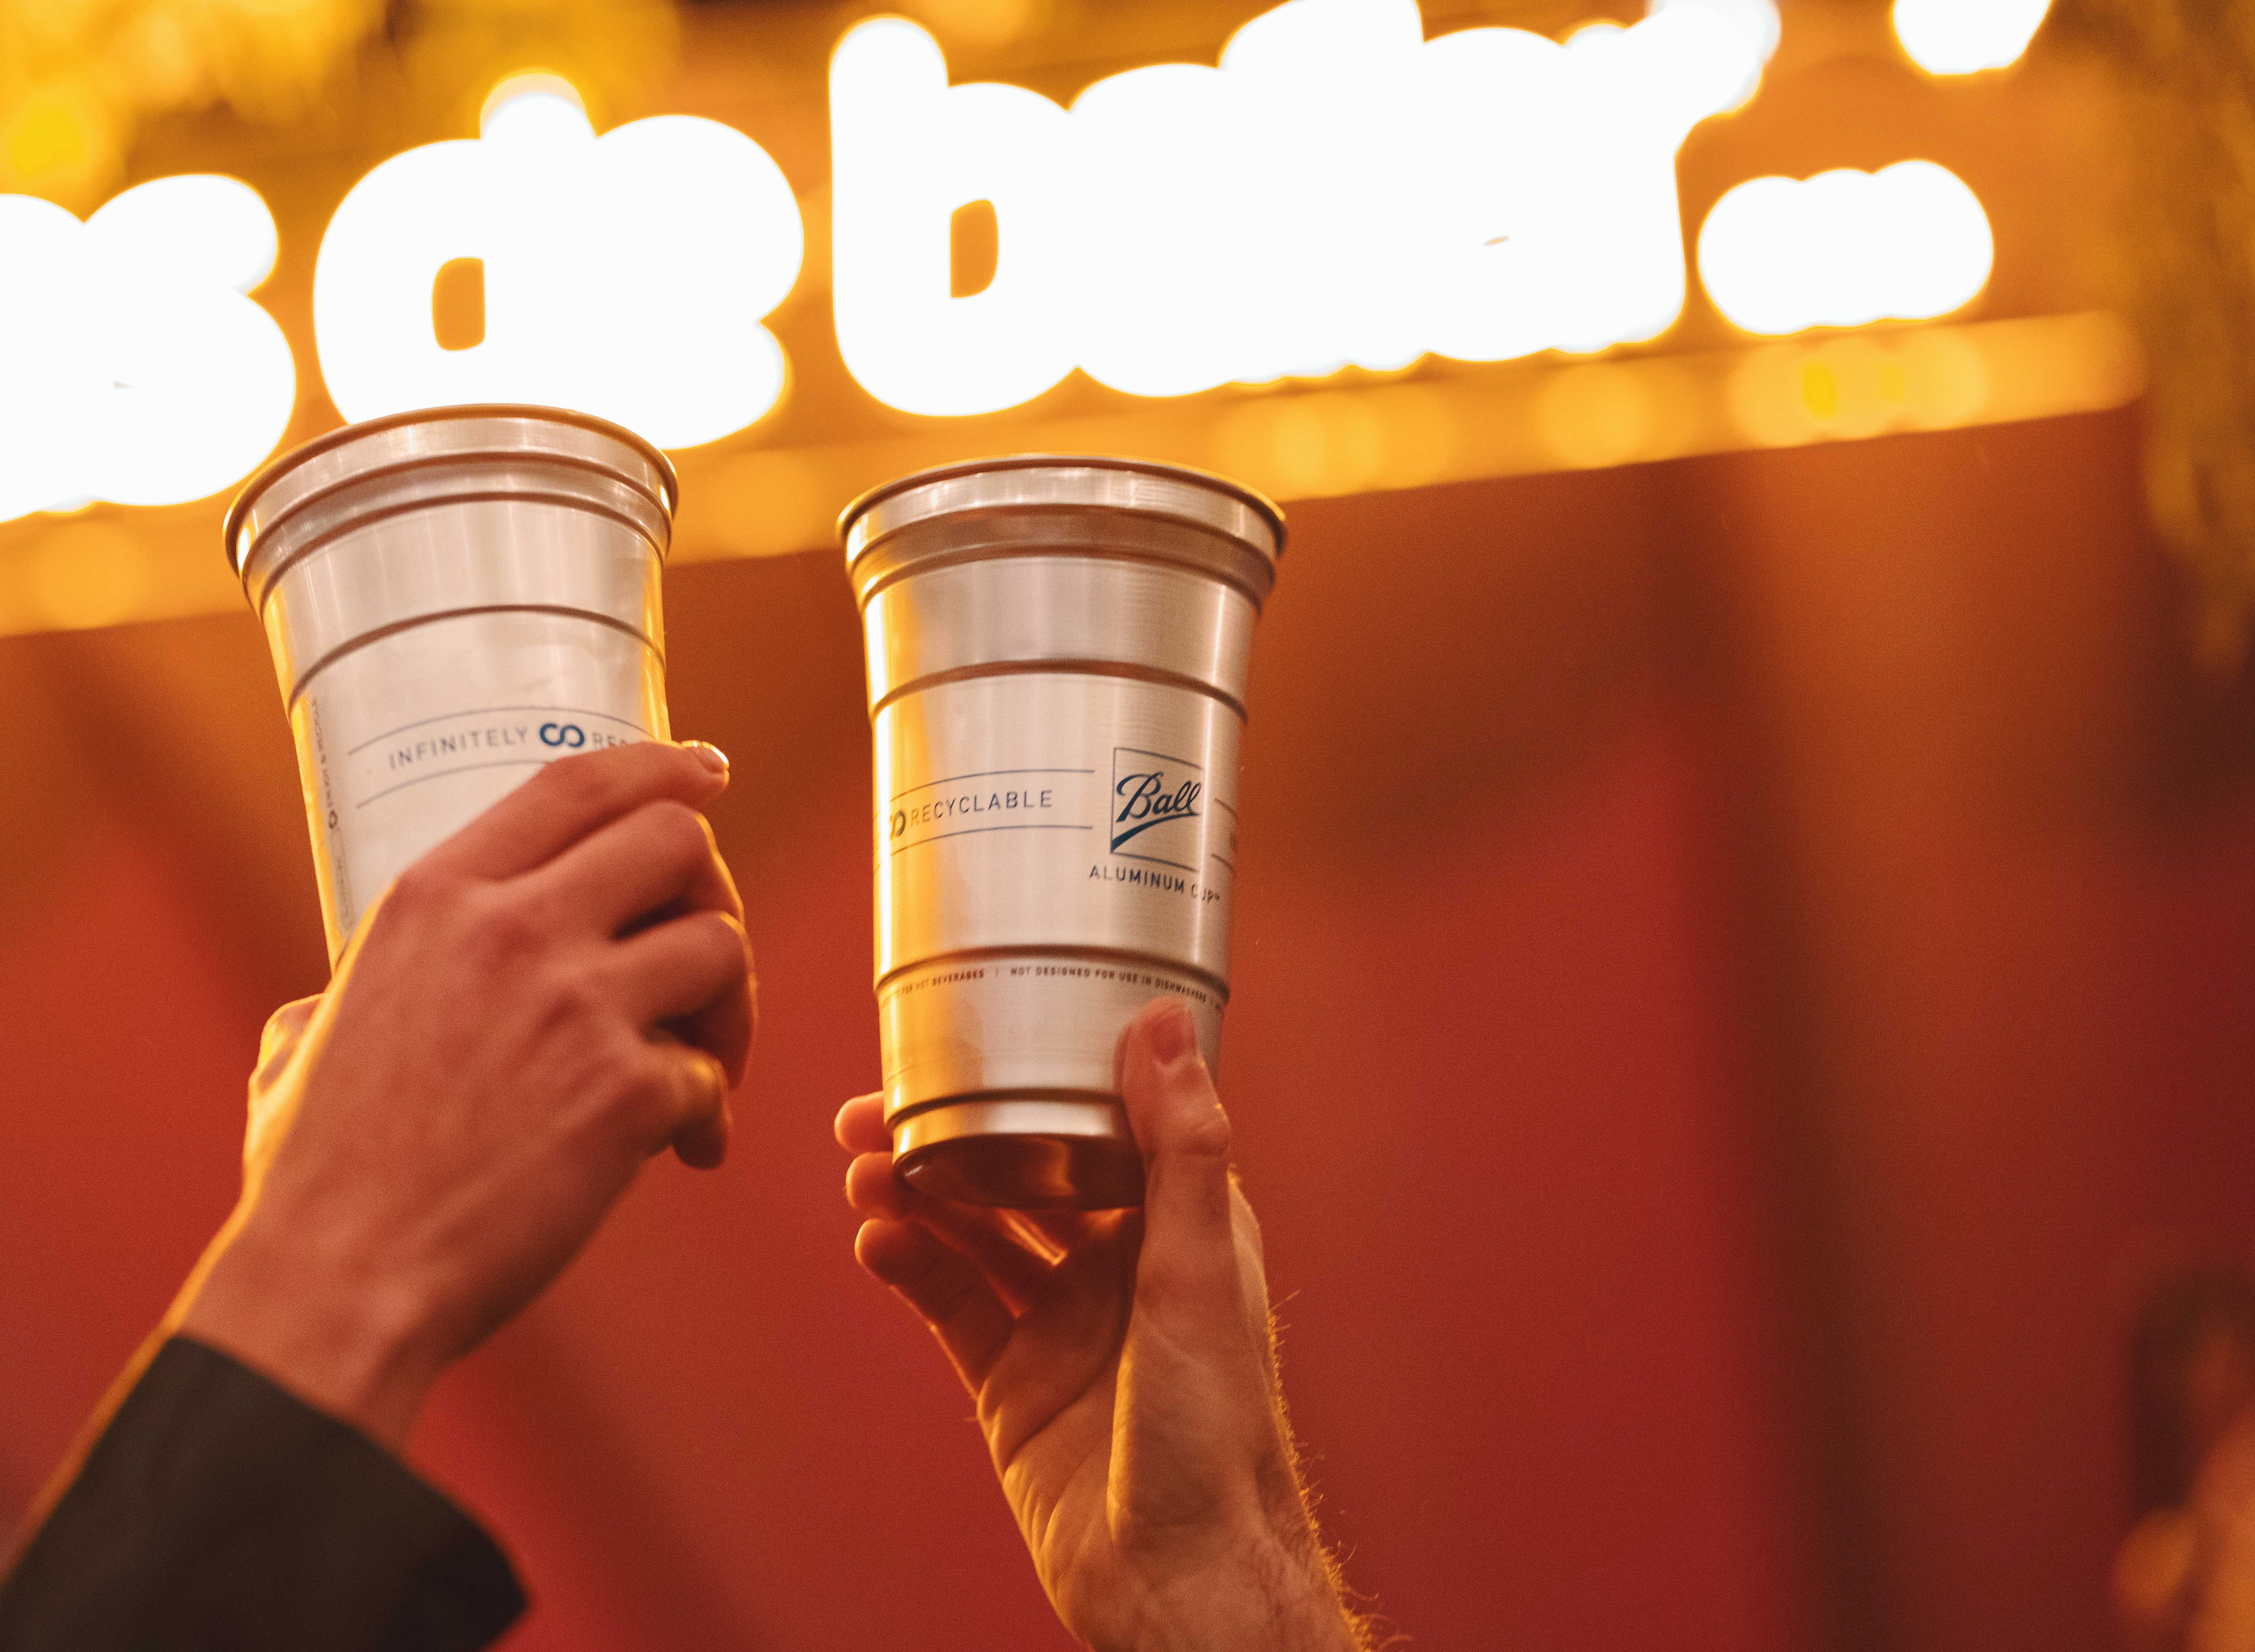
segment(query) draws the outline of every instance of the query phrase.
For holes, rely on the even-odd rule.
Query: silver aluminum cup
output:
[[[1283,545],[1281,514],[1257,493],[1194,470],[1108,459],[1030,456],[947,467],[889,483],[848,507],[840,525],[863,626],[875,751],[876,982],[887,1115],[903,1174],[945,1199],[1020,1208],[1109,1208],[1141,1202],[1142,1164],[1117,1094],[1116,1042],[1139,1006],[1164,994],[1188,1004],[1207,1062],[1216,1065],[1228,977],[1239,750],[1252,635]]]
[[[404,868],[557,756],[599,747],[668,737],[659,581],[678,484],[664,455],[627,431],[596,418],[534,407],[476,406],[419,411],[352,425],[314,440],[266,467],[235,499],[225,524],[227,551],[265,629],[295,741],[333,963],[369,904]]]

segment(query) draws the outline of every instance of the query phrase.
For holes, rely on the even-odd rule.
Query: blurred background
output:
[[[1423,32],[1522,32],[1427,83],[1408,0],[1302,0],[1252,32],[1258,0],[923,0],[870,34],[870,83],[836,49],[873,10],[794,0],[0,0],[0,1521],[21,1512],[234,1199],[243,1082],[267,1012],[324,984],[326,959],[292,750],[264,643],[220,548],[225,499],[269,451],[389,407],[508,391],[527,362],[594,362],[551,397],[618,412],[677,448],[685,495],[666,593],[673,726],[731,753],[736,782],[713,813],[762,955],[762,1040],[724,1171],[656,1163],[562,1283],[445,1382],[414,1455],[504,1536],[536,1598],[523,1649],[1060,1646],[954,1382],[917,1326],[854,1267],[832,1112],[878,1078],[869,965],[868,750],[857,623],[829,524],[856,490],[927,462],[1037,448],[1203,463],[1275,492],[1294,536],[1256,646],[1225,1088],[1282,1310],[1287,1387],[1350,1578],[1419,1647],[2104,1648],[2114,1550],[2150,1498],[2130,1416],[2132,1327],[2165,1281],[2243,1262],[2255,1216],[2255,714],[2239,664],[2246,600],[2249,60],[2223,7],[1919,0],[1428,0]],[[1211,151],[1205,205],[1156,103],[1062,184],[1007,130],[990,172],[883,194],[913,120],[847,122],[928,39],[955,81],[1005,81],[1057,102],[1139,67],[1219,61],[1281,86],[1282,158]],[[637,214],[596,191],[569,254],[463,182],[448,206],[363,180],[391,156],[474,137],[568,145],[654,116],[699,116]],[[1229,292],[1307,323],[1251,345],[1207,321]],[[240,180],[201,195],[130,191],[206,173]],[[541,285],[576,256],[608,285]]]

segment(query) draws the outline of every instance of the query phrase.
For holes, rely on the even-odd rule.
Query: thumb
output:
[[[252,1081],[254,1086],[270,1084],[295,1055],[307,1027],[323,1002],[320,995],[287,1002],[270,1016],[263,1031],[260,1048]]]
[[[1138,1295],[1226,1314],[1233,1321],[1242,1313],[1229,1177],[1231,1128],[1198,1047],[1190,1011],[1179,1000],[1161,1000],[1141,1011],[1123,1036],[1120,1058],[1120,1088],[1145,1168],[1144,1235],[1138,1268]]]
[[[248,1086],[248,1112],[243,1153],[246,1172],[250,1174],[270,1156],[282,1136],[296,1086],[285,1081],[304,1045],[307,1032],[325,1002],[320,995],[290,1002],[270,1016],[263,1034],[257,1063]]]

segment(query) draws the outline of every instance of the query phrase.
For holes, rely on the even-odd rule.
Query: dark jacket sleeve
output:
[[[509,1563],[481,1528],[376,1443],[220,1352],[177,1336],[161,1346],[0,1586],[0,1652],[468,1652],[495,1640],[523,1610],[524,1599]]]

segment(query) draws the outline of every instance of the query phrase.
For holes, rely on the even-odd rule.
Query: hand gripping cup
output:
[[[596,418],[534,407],[475,406],[414,411],[349,426],[309,443],[268,466],[240,493],[226,519],[227,550],[267,633],[295,741],[333,963],[370,903],[404,868],[554,758],[593,748],[668,737],[659,581],[678,483],[664,454],[624,430]]]
[[[1116,1040],[1138,1007],[1163,994],[1187,1003],[1206,1060],[1216,1063],[1228,981],[1238,756],[1252,630],[1274,580],[1284,530],[1276,508],[1254,492],[1197,471],[1119,460],[1030,456],[948,467],[893,482],[848,507],[840,524],[864,629],[875,755],[876,976],[886,1110],[903,1175],[945,1199],[1021,1208],[1106,1208],[1141,1202],[1142,1167],[1116,1093]]]

